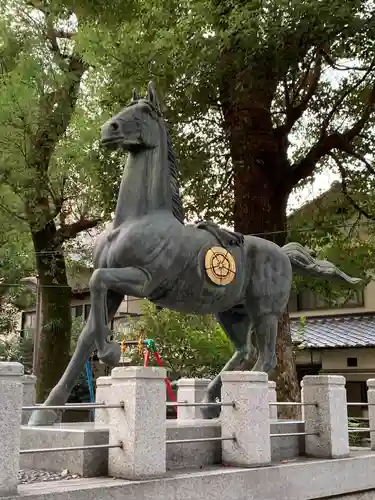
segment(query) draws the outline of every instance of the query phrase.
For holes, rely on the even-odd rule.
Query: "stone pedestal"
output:
[[[104,376],[98,378],[96,382],[96,388],[95,403],[108,403],[110,397],[110,393],[112,382],[111,376]],[[111,410],[105,409],[95,409],[95,425],[107,427],[109,426],[110,414]]]
[[[178,381],[178,387],[177,398],[178,402],[196,403],[200,403],[204,396],[209,383],[210,383],[210,379],[193,379],[183,378]],[[200,407],[194,406],[189,407],[177,407],[177,418],[183,420],[189,420],[198,418],[202,418]]]
[[[24,370],[22,364],[16,363],[0,362],[0,497],[13,495],[17,493],[19,462],[20,436],[21,417],[23,396],[23,388],[22,379]]]
[[[306,436],[306,445],[305,449],[308,456],[323,458],[340,458],[349,456],[348,420],[347,413],[347,403],[345,385],[345,380],[344,376],[324,375],[317,376],[305,376],[303,380],[303,386],[302,403],[309,403],[304,406],[305,429],[307,433],[319,433],[315,435]],[[314,407],[314,402],[318,405]]]
[[[269,416],[269,398],[268,378],[266,373],[256,372],[244,372],[223,372],[221,376],[222,380],[222,402],[235,402],[237,407],[223,406],[221,411],[222,437],[228,437],[235,436],[236,441],[222,441],[222,455],[223,463],[239,467],[259,466],[269,464],[271,460],[270,425]]]
[[[368,401],[369,407],[368,405],[369,428],[374,432],[370,432],[370,441],[371,449],[375,451],[375,379],[369,379],[367,382],[368,391],[367,396],[368,394]]]
[[[35,404],[36,400],[36,384],[37,378],[33,375],[23,375],[23,406],[31,406]],[[30,411],[23,411],[22,414],[22,424],[25,425],[28,421],[32,412]]]
[[[273,381],[269,381],[268,384],[268,397],[269,403],[275,403],[277,402],[276,383]],[[269,408],[269,418],[272,420],[276,420],[278,417],[278,409],[276,405],[270,405]]]
[[[109,460],[108,467],[110,476],[128,479],[136,479],[158,477],[163,476],[166,471],[166,394],[164,382],[166,375],[166,370],[162,368],[148,367],[129,367],[125,368],[115,368],[112,372],[112,382],[109,402],[115,404],[124,401],[125,409],[109,409],[110,419],[109,431],[111,444],[123,443],[123,449],[109,449]]]

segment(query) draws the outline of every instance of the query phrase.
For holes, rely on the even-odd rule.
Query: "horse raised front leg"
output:
[[[94,332],[92,328],[92,324],[90,317],[78,339],[75,351],[66,369],[58,383],[52,390],[43,406],[62,405],[66,403],[79,376],[84,368],[84,364],[93,352],[95,347]],[[45,410],[34,411],[30,417],[28,424],[30,426],[51,425],[57,421],[61,412],[56,412],[52,410]],[[109,291],[108,296],[106,301],[108,322],[111,322],[123,299],[123,295]]]
[[[104,268],[95,270],[91,277],[89,285],[91,296],[91,308],[93,327],[95,334],[95,341],[97,348],[97,354],[99,359],[106,364],[110,366],[117,366],[121,357],[121,349],[118,343],[108,341],[109,336],[113,335],[108,325],[106,298],[108,290],[112,290],[123,295],[139,297],[145,297],[149,291],[148,289],[151,279],[143,270],[136,268],[129,267],[125,268]]]

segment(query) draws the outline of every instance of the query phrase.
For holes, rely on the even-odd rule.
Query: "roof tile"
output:
[[[375,347],[375,314],[368,314],[364,315],[344,315],[332,317],[307,318],[303,326],[299,319],[291,319],[291,331],[293,342],[298,343],[300,348],[323,348],[346,347]]]

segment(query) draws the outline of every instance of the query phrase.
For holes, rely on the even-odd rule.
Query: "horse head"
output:
[[[155,148],[159,144],[160,138],[160,126],[163,119],[155,89],[151,81],[148,86],[147,94],[145,98],[141,98],[136,90],[134,90],[132,102],[119,113],[106,122],[102,127],[101,140],[102,145],[112,150],[123,149],[127,151],[136,153],[142,150]]]

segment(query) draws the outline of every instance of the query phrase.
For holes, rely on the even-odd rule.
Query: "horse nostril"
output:
[[[118,131],[119,127],[118,123],[116,122],[112,122],[110,125],[110,129],[114,132]]]

